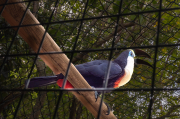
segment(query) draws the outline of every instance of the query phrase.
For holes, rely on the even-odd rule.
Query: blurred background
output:
[[[105,94],[104,101],[109,104],[115,116],[119,119],[146,119],[150,118],[155,119],[176,119],[180,118],[180,61],[180,0],[90,0],[39,0],[37,1],[23,1],[26,6],[30,4],[28,8],[45,28],[49,27],[47,31],[58,45],[70,59],[73,51],[73,56],[72,63],[75,65],[99,59],[115,59],[120,53],[126,49],[133,49],[138,48],[148,53],[153,59],[144,59],[155,67],[153,68],[141,65],[135,66],[133,75],[131,81],[117,90]],[[0,16],[0,91],[0,119],[9,119],[13,118],[22,119],[48,119],[53,118],[54,112],[59,94],[59,91],[48,91],[48,89],[59,89],[57,84],[39,88],[40,89],[46,89],[46,91],[26,91],[22,96],[22,92],[17,90],[24,89],[24,82],[29,78],[54,75],[50,68],[38,57],[35,63],[34,62],[36,56],[28,45],[4,19]],[[56,117],[58,119],[90,119],[94,118],[92,114],[75,98],[73,94],[63,90],[63,96],[62,96]],[[53,18],[50,17],[54,9]],[[114,54],[110,56],[111,51]],[[16,118],[14,116],[16,112]]]

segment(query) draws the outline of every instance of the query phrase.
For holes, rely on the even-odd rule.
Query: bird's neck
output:
[[[124,69],[128,70],[130,73],[130,75],[132,75],[134,68],[134,58],[132,57],[128,57],[127,60],[127,64]]]
[[[122,69],[124,69],[127,63],[127,61],[122,58],[124,57],[120,57],[120,56],[116,58],[113,62],[117,63],[120,67],[121,66]]]
[[[124,69],[124,73],[123,76],[120,77],[115,83],[114,88],[117,88],[124,85],[129,82],[133,73],[134,65],[134,58],[132,57],[128,57],[127,61],[127,65],[122,69]]]

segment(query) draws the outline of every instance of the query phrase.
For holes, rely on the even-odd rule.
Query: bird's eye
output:
[[[131,56],[133,56],[133,53],[131,51]]]
[[[129,53],[129,57],[130,56],[134,58],[135,57],[133,52],[131,50]]]

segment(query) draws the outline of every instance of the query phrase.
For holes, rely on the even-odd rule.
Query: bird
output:
[[[130,49],[123,51],[116,59],[111,62],[111,63],[108,81],[107,88],[117,88],[124,85],[129,82],[133,73],[134,69],[134,64],[143,64],[152,67],[152,65],[147,62],[140,59],[135,59],[136,55],[148,58],[151,58],[150,55],[143,51],[139,49],[137,49],[131,50],[133,49]],[[80,73],[89,84],[91,86],[95,88],[102,88],[103,86],[103,82],[104,82],[108,66],[109,61],[107,60],[96,60],[81,64],[75,66]],[[52,84],[57,83],[59,87],[62,87],[64,76],[61,72],[60,74],[53,76],[37,77],[30,79],[26,80],[25,84],[26,88],[32,88],[49,85]],[[65,90],[67,88],[74,88],[68,80],[65,86]]]
[[[145,61],[134,57],[139,56],[149,58],[151,59],[150,55],[143,51],[144,50],[136,49],[128,49],[124,51],[114,60],[112,61],[111,62],[107,86],[107,88],[118,88],[128,83],[130,80],[132,76],[134,69],[134,64],[141,64],[146,65],[152,67],[152,65]],[[91,87],[96,88],[102,88],[104,83],[109,61],[110,60],[93,60],[95,61],[86,62],[88,63],[79,64],[75,66],[80,73],[89,84]],[[25,84],[25,88],[33,88],[43,86],[45,86],[56,83],[60,87],[62,87],[64,78],[64,76],[61,72],[60,74],[53,76],[40,77],[36,77],[31,79],[26,80]],[[67,89],[72,89],[74,88],[72,84],[67,80],[66,84],[64,88]],[[97,101],[98,95],[102,92],[95,92],[95,97]]]

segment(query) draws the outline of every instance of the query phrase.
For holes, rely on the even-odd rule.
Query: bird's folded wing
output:
[[[105,60],[97,60],[87,63],[77,66],[76,67],[83,76],[92,75],[96,77],[98,77],[102,79],[104,79],[106,75],[107,70],[109,61]],[[119,65],[115,63],[111,63],[109,77],[109,79],[113,78],[121,74],[122,70],[120,66]]]

